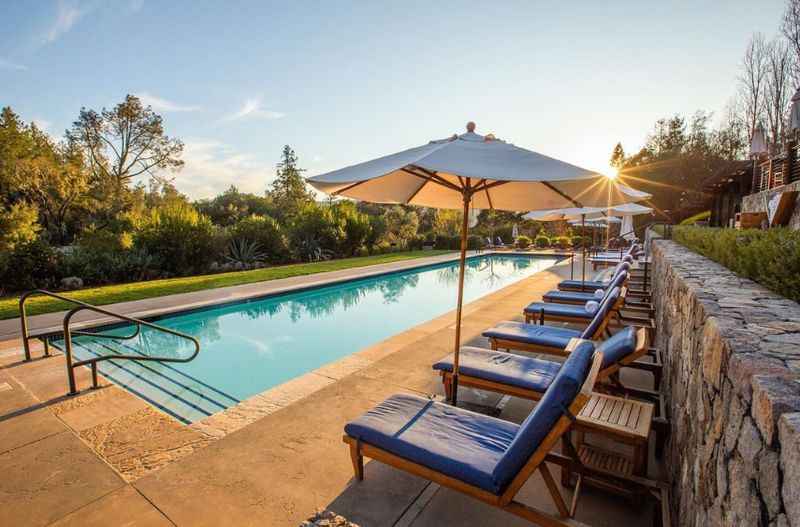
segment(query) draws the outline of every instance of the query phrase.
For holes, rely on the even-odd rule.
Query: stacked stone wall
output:
[[[656,344],[664,353],[665,375],[663,384],[672,431],[665,453],[668,477],[672,486],[672,506],[676,525],[699,526],[763,525],[800,527],[800,352],[800,306],[671,241],[659,239],[652,244],[653,286],[657,329]]]

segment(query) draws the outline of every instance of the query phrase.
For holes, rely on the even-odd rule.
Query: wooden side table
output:
[[[578,415],[572,429],[575,438],[573,445],[581,462],[585,465],[622,476],[636,476],[647,477],[648,439],[652,425],[654,410],[653,403],[623,398],[594,392],[589,401]],[[586,433],[597,434],[616,443],[620,443],[630,448],[630,453],[619,452],[587,442]],[[630,494],[629,490],[616,485],[610,481],[606,482],[593,477],[590,482],[594,485],[626,495]],[[565,468],[562,472],[562,481],[567,486],[571,481],[571,472]],[[564,436],[563,441],[571,441],[570,437]],[[565,444],[564,453],[569,452]]]

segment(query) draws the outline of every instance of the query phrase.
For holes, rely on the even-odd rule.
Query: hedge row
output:
[[[750,279],[787,298],[800,302],[800,231],[785,228],[739,230],[733,229],[684,226],[676,226],[673,230],[673,239],[684,246],[717,262],[739,275]]]

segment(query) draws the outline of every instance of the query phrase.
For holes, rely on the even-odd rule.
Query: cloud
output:
[[[136,95],[146,107],[148,105],[157,111],[172,112],[191,112],[200,110],[200,106],[187,105],[183,105],[158,97],[147,92],[141,92]]]
[[[257,97],[255,98],[247,99],[239,110],[228,116],[225,120],[236,120],[248,118],[273,119],[278,119],[282,118],[286,115],[280,112],[269,110],[265,108],[261,99]]]
[[[41,130],[49,133],[52,126],[52,122],[45,119],[35,117],[30,120]]]
[[[67,2],[66,0],[59,0],[56,19],[47,31],[44,37],[45,43],[50,43],[55,41],[70,30],[75,24],[87,11],[81,10],[77,6]]]
[[[242,191],[262,194],[275,175],[272,165],[258,162],[253,155],[239,152],[227,145],[218,141],[205,139],[187,139],[184,144],[183,160],[185,164],[182,170],[176,174],[174,183],[179,190],[193,199],[208,198],[216,195],[234,185]]]
[[[0,69],[8,70],[21,71],[28,70],[27,66],[17,63],[11,61],[7,59],[0,57]]]

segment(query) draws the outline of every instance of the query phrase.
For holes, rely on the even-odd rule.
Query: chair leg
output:
[[[363,457],[360,451],[359,444],[354,442],[350,444],[350,454],[353,465],[355,477],[358,481],[362,481],[364,478]]]
[[[452,376],[450,375],[444,374],[442,377],[444,387],[445,395],[447,401],[452,401]]]
[[[556,482],[548,468],[546,463],[542,462],[539,466],[539,468],[549,492],[559,512],[560,516],[566,518],[570,517],[570,510],[565,503],[561,494],[558,489]]]

